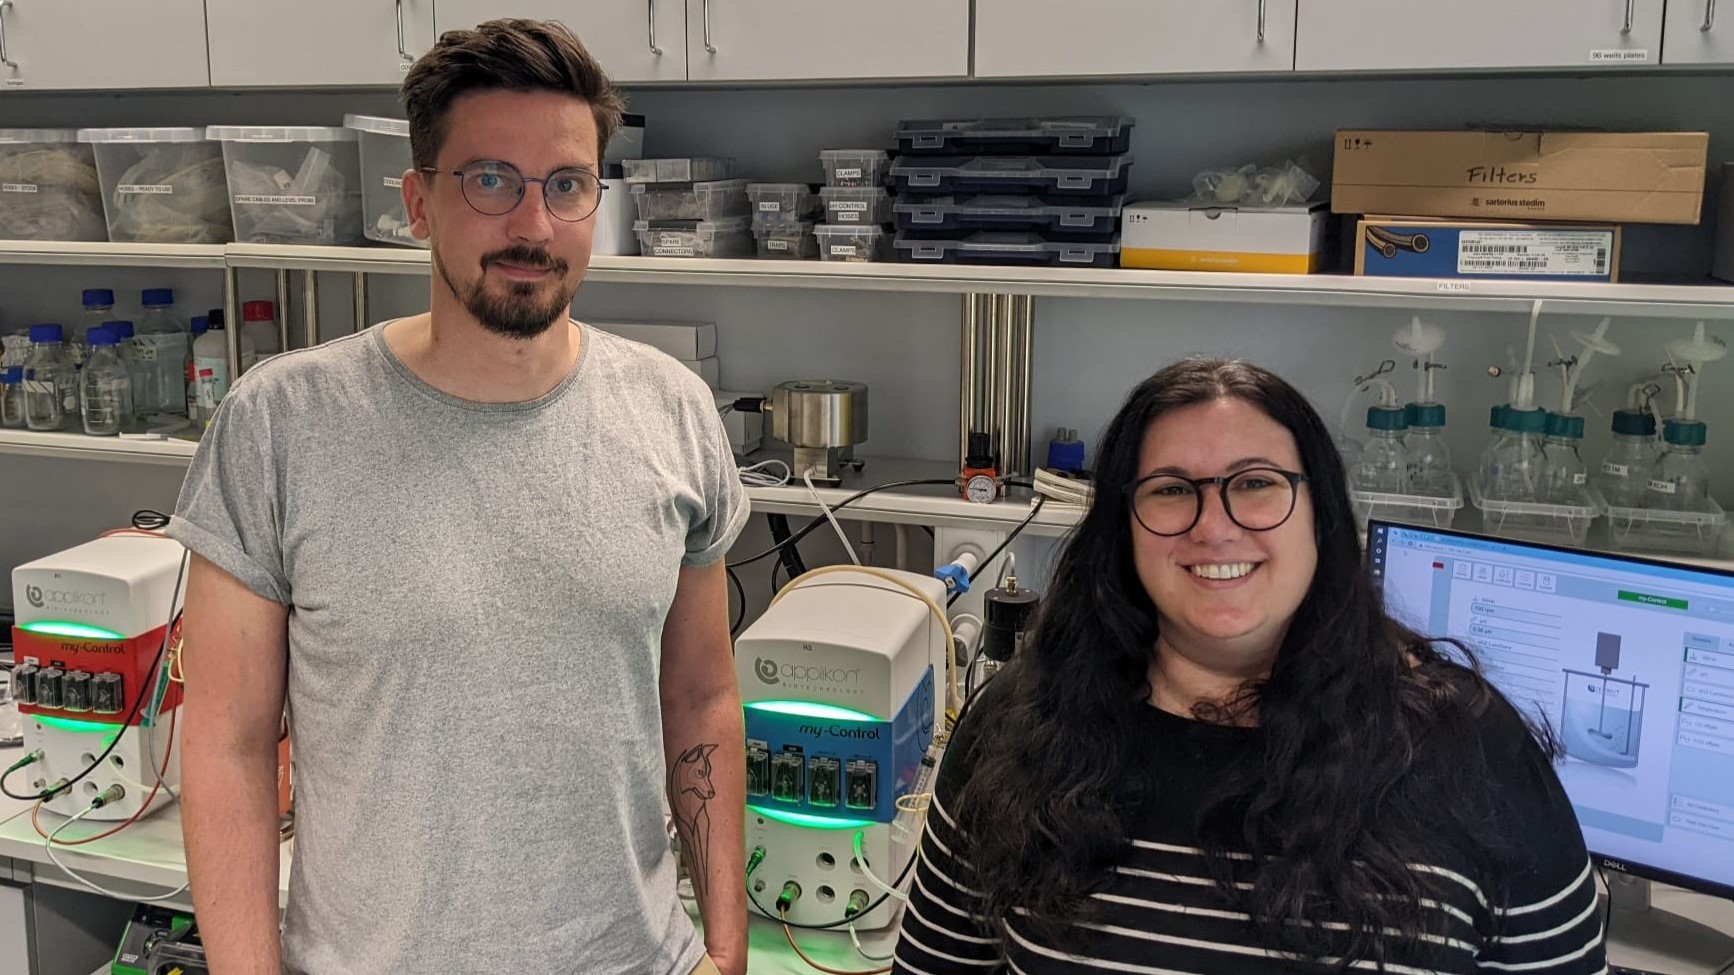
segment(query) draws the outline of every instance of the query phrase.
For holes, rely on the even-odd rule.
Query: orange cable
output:
[[[827,975],[882,975],[891,971],[891,967],[887,966],[866,971],[855,971],[831,968],[818,963],[805,954],[795,940],[791,929],[786,921],[786,912],[779,911],[779,916],[783,919],[782,927],[789,945],[807,965]]]

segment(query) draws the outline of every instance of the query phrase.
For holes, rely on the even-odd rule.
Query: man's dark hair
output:
[[[413,162],[417,168],[432,167],[447,134],[446,123],[450,106],[461,96],[478,91],[555,92],[569,94],[588,103],[596,121],[599,157],[620,125],[625,98],[571,30],[559,22],[523,19],[497,19],[468,30],[447,31],[409,70],[401,90],[408,118]]]

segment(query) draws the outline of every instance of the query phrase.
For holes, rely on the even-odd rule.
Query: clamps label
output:
[[[766,249],[772,251],[786,251],[790,249],[789,241],[777,239],[769,239],[765,241]]]
[[[117,194],[124,195],[173,195],[174,189],[171,184],[119,184],[116,189]]]
[[[838,179],[859,179],[863,178],[863,170],[858,167],[850,167],[846,168],[837,168],[834,176]]]
[[[857,255],[859,249],[854,245],[831,245],[829,251],[832,256],[852,257]]]
[[[1459,235],[1457,270],[1459,274],[1519,274],[1573,277],[1606,277],[1609,273],[1614,235],[1606,231],[1466,231]]]

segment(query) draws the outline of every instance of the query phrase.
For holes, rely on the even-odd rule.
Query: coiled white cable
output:
[[[775,458],[755,464],[739,468],[739,476],[744,485],[761,487],[779,487],[787,485],[792,478],[792,470],[786,462]],[[767,472],[767,468],[781,468],[781,476]]]

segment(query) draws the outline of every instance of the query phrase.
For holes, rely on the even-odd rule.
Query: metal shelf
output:
[[[63,433],[8,429],[0,429],[0,454],[21,455],[65,459],[102,460],[184,466],[191,460],[198,446],[194,442],[176,439],[143,439],[87,436],[79,433]]]
[[[966,501],[954,487],[936,485],[894,489],[866,496],[839,513],[838,518],[885,523],[1009,531],[1029,515],[1032,499],[1025,491],[989,506]],[[845,476],[840,487],[816,486],[816,494],[832,507],[863,489],[875,485],[908,480],[949,480],[957,477],[957,466],[948,462],[890,458],[866,458],[862,472]],[[754,514],[781,514],[816,517],[823,513],[806,486],[797,479],[784,487],[747,487]],[[1029,535],[1058,536],[1066,534],[1083,516],[1084,508],[1049,502],[1025,531]],[[748,464],[779,456],[775,450],[747,457]],[[780,458],[788,461],[786,450]]]
[[[680,285],[957,294],[1014,294],[1040,297],[1223,302],[1307,306],[1523,312],[1536,300],[1546,301],[1550,313],[1734,319],[1734,286],[1705,280],[1688,283],[1602,283],[1365,278],[1334,274],[1288,275],[1100,269],[934,266],[887,263],[866,264],[598,256],[592,260],[587,279],[601,283]],[[326,271],[340,273],[419,275],[430,272],[429,252],[420,249],[387,247],[326,247],[250,244],[214,246],[0,242],[0,263],[120,265]]]

